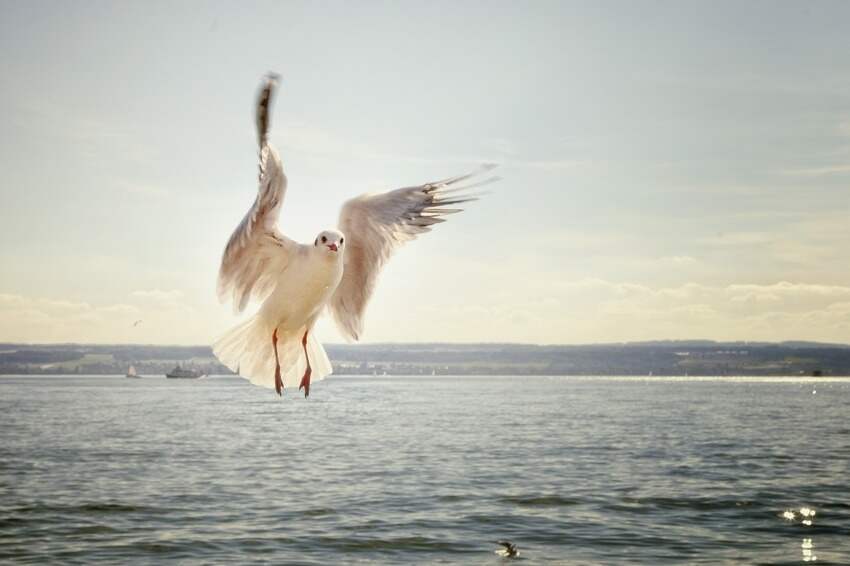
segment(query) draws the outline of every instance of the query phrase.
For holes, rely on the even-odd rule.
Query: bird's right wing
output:
[[[445,221],[444,217],[462,210],[453,206],[477,199],[477,195],[468,190],[496,181],[498,177],[490,177],[476,183],[463,184],[472,177],[491,170],[496,166],[488,163],[472,173],[418,186],[403,188],[375,195],[362,195],[346,201],[340,214],[339,226],[346,238],[343,277],[329,304],[330,311],[343,335],[349,340],[359,340],[363,330],[365,309],[374,290],[379,272],[394,250],[405,242],[431,230],[432,226]]]
[[[271,100],[276,83],[276,76],[268,75],[259,96],[256,119],[260,146],[259,159],[259,183],[257,196],[252,206],[232,234],[223,253],[218,280],[218,294],[221,301],[232,299],[235,310],[242,311],[251,298],[262,300],[270,294],[279,275],[286,267],[290,257],[299,245],[279,232],[276,226],[288,183],[278,153],[268,142],[269,112]]]

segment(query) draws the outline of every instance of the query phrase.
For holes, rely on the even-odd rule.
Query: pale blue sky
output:
[[[839,2],[157,2],[0,2],[0,340],[207,343],[237,320],[215,298],[215,277],[222,246],[255,195],[256,153],[252,109],[260,77],[270,69],[284,75],[273,118],[272,142],[279,146],[291,182],[280,228],[303,242],[334,223],[342,201],[364,191],[385,190],[461,173],[485,161],[500,162],[502,180],[486,198],[403,250],[389,263],[367,315],[366,341],[500,341],[578,343],[669,338],[850,340],[850,244],[848,188],[850,181],[850,4]],[[321,325],[321,338],[340,340],[330,324]]]

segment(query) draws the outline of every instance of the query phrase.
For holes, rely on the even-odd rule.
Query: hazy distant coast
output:
[[[567,345],[475,344],[389,344],[329,345],[327,349],[337,374],[362,375],[384,374],[409,375],[748,375],[759,376],[810,375],[818,372],[825,376],[850,376],[850,345],[797,342],[771,343],[692,341],[660,341],[651,342],[571,346]],[[161,376],[177,364],[196,367],[210,374],[226,374],[231,373],[214,359],[209,346],[97,345],[65,344],[8,344],[0,344],[0,374],[123,374],[132,363],[141,375]]]

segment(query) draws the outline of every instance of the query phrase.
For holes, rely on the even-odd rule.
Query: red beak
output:
[[[328,248],[333,251],[336,252],[338,251],[337,245],[334,243],[327,245]]]

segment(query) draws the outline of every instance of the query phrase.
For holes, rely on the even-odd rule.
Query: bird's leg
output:
[[[275,389],[278,395],[281,396],[283,387],[277,348],[277,330],[275,327],[272,337],[273,348],[275,357]]]
[[[300,384],[299,389],[304,389],[305,398],[309,395],[310,381],[312,370],[310,364],[309,357],[307,353],[306,347],[306,343],[309,330],[306,330],[302,339],[302,347],[304,351],[305,357],[307,363],[307,367]]]

